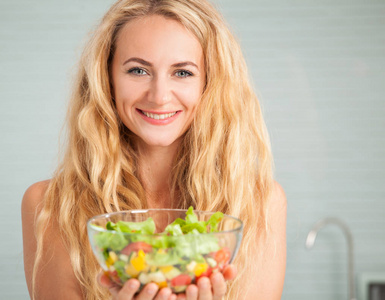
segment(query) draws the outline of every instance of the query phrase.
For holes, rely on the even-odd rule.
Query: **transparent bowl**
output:
[[[216,272],[222,272],[225,266],[232,262],[238,250],[241,241],[243,225],[239,219],[224,214],[217,227],[215,232],[186,234],[180,235],[165,234],[164,231],[167,225],[179,218],[185,219],[187,210],[173,209],[149,209],[145,210],[132,210],[95,216],[88,221],[87,226],[89,239],[94,253],[98,261],[105,272],[116,284],[122,285],[131,278],[136,278],[141,282],[141,287],[150,282],[154,282],[160,287],[170,287],[174,293],[184,292],[187,286],[203,276],[208,276]],[[132,233],[122,232],[118,229],[112,229],[109,222],[116,223],[120,221],[136,223],[146,221],[151,217],[155,225],[154,234]],[[214,213],[213,212],[193,211],[199,221],[207,222]],[[210,231],[210,224],[207,229]]]

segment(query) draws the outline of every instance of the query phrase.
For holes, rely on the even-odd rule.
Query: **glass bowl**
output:
[[[190,206],[189,210],[173,209],[156,209],[134,210],[105,214],[93,217],[87,222],[88,235],[94,253],[98,261],[105,272],[116,284],[123,285],[129,278],[137,278],[141,284],[140,290],[148,282],[155,282],[160,288],[169,287],[175,293],[184,292],[187,286],[203,276],[209,277],[213,272],[222,272],[225,266],[232,262],[237,252],[241,242],[243,225],[241,221],[234,217],[220,213],[193,211]]]

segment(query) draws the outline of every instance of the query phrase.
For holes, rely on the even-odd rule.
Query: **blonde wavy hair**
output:
[[[121,210],[147,208],[145,193],[136,168],[137,159],[133,134],[120,122],[112,96],[110,67],[120,29],[130,20],[154,14],[177,20],[197,37],[203,49],[207,76],[205,89],[194,120],[185,135],[179,149],[171,177],[170,194],[178,196],[173,201],[174,207],[185,208],[191,205],[197,210],[220,211],[240,218],[244,223],[244,237],[235,263],[240,275],[229,284],[227,299],[239,299],[244,286],[252,279],[248,275],[257,252],[256,241],[266,235],[268,228],[266,207],[273,188],[272,159],[268,135],[257,98],[251,87],[246,65],[239,45],[226,25],[222,17],[212,5],[204,0],[119,0],[108,11],[91,37],[82,55],[68,112],[68,143],[62,162],[55,173],[44,198],[43,207],[37,219],[36,228],[38,245],[33,276],[33,287],[36,281],[37,267],[42,261],[45,228],[52,222],[56,222],[68,251],[74,272],[81,285],[85,299],[109,299],[109,293],[99,285],[97,278],[100,268],[93,255],[88,242],[86,223],[91,216]]]

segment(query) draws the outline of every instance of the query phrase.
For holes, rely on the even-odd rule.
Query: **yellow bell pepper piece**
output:
[[[114,263],[112,259],[110,258],[112,257],[107,257],[109,258],[105,261],[107,268],[111,268],[109,267],[112,266]]]
[[[145,269],[146,265],[145,258],[145,254],[143,250],[139,250],[138,252],[138,256],[131,259],[131,263],[134,268],[138,271],[141,271]]]
[[[154,282],[160,287],[158,288],[163,288],[168,286],[167,282],[165,281],[161,281],[163,282]]]
[[[173,266],[163,266],[161,267],[158,268],[164,273],[167,273],[171,271],[173,268]]]
[[[109,257],[107,258],[106,263],[107,267],[110,268],[110,266],[111,266],[116,262],[118,258],[115,252],[111,251],[109,253]]]
[[[118,259],[118,257],[116,253],[112,251],[109,252],[109,257],[114,261],[112,262],[116,262]]]
[[[131,264],[128,264],[127,266],[126,264],[125,271],[130,277],[135,278],[139,275],[140,271],[136,270]]]
[[[139,250],[138,253],[138,257],[140,257],[144,258],[146,254],[145,253],[143,250]]]
[[[195,276],[199,276],[204,273],[207,269],[208,267],[207,263],[199,263],[195,266],[194,271]]]

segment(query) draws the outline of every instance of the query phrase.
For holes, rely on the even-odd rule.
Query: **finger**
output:
[[[134,279],[131,279],[127,281],[120,290],[118,294],[116,299],[119,300],[132,300],[135,294],[138,290],[140,286],[140,284],[138,280]]]
[[[212,300],[212,295],[210,279],[206,277],[203,277],[198,280],[198,288],[199,290],[198,295],[198,299],[201,300]]]
[[[116,297],[121,287],[119,286],[109,278],[108,274],[104,273],[100,273],[98,276],[98,282],[99,282],[101,286],[108,288],[110,292],[114,298]]]
[[[218,273],[212,274],[210,278],[213,289],[213,299],[216,300],[220,300],[226,294],[227,288],[227,287],[224,276],[219,272]]]
[[[183,294],[178,294],[177,296],[177,300],[186,300],[186,296],[183,292]]]
[[[167,300],[177,300],[177,295],[173,294],[169,297],[169,299]]]
[[[235,266],[233,265],[229,265],[227,266],[226,266],[222,273],[226,281],[227,280],[231,280],[235,278],[237,274],[237,270]]]
[[[171,289],[167,288],[162,288],[158,293],[156,296],[155,300],[169,300],[171,295],[172,295],[172,293]]]
[[[192,284],[188,286],[186,290],[186,299],[189,300],[197,300],[198,298],[198,287],[196,285]]]
[[[158,286],[154,283],[150,283],[146,285],[136,298],[136,300],[145,300],[154,299],[156,294],[158,290]]]
[[[105,287],[109,287],[111,284],[111,282],[108,276],[104,273],[99,273],[98,276],[98,281],[101,285]]]

